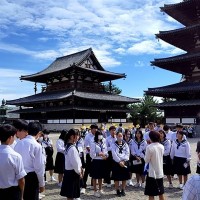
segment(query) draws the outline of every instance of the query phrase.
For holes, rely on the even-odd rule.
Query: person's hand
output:
[[[40,187],[39,190],[40,194],[41,193],[45,191],[45,187]]]
[[[136,160],[139,162],[141,159],[141,158],[136,156]]]
[[[102,157],[105,156],[103,152],[99,152],[98,155]]]
[[[124,167],[125,166],[123,161],[121,161],[120,163],[119,161],[119,165],[122,167]]]

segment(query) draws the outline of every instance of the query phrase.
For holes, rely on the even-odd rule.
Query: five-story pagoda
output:
[[[200,0],[186,0],[176,4],[165,5],[160,9],[166,13],[179,22],[185,26],[179,29],[168,31],[161,31],[155,36],[161,39],[168,43],[177,47],[187,52],[187,53],[180,55],[172,57],[160,59],[156,59],[151,63],[158,67],[175,72],[181,74],[183,78],[180,83],[178,83],[162,87],[154,88],[149,88],[148,91],[145,91],[147,95],[151,95],[161,97],[168,99],[176,99],[173,101],[167,101],[162,103],[158,105],[159,109],[164,110],[165,115],[166,123],[170,124],[179,123],[187,124],[194,123],[200,124],[200,56]]]
[[[121,78],[125,78],[125,74],[114,73],[105,70],[101,65],[95,56],[91,48],[86,50],[62,57],[58,58],[48,67],[42,71],[35,74],[25,76],[21,76],[21,80],[25,80],[45,84],[41,93],[14,100],[7,101],[7,104],[12,105],[16,105],[21,108],[16,112],[20,113],[20,118],[28,120],[38,120],[46,124],[77,124],[86,123],[111,122],[126,122],[126,113],[130,112],[127,105],[131,103],[140,102],[136,99],[114,94],[106,91],[102,82],[115,80]],[[110,92],[112,89],[112,84],[110,84]]]

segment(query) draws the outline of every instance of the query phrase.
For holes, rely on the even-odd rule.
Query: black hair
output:
[[[164,138],[166,138],[166,134],[164,130],[160,129],[158,132],[160,132],[158,133],[162,132],[164,136]]]
[[[143,140],[143,134],[141,130],[137,129],[135,133],[135,140],[138,141],[137,137],[136,136],[137,133],[140,133],[141,137],[141,140]]]
[[[66,135],[68,131],[65,129],[63,129],[60,134],[59,139],[61,139],[65,141]]]
[[[76,130],[74,129],[70,129],[67,133],[65,139],[65,146],[67,144],[71,136],[79,135],[78,134],[77,128]]]
[[[28,135],[35,136],[41,131],[42,131],[43,128],[41,123],[39,122],[30,122],[28,125]]]
[[[99,135],[103,135],[101,131],[100,133],[99,129],[98,131],[96,131],[94,138],[94,142],[98,143],[96,142],[98,142],[98,137]]]
[[[109,131],[114,129],[115,131],[116,129],[116,127],[114,126],[110,126]]]
[[[149,136],[152,142],[159,142],[160,140],[160,134],[156,131],[150,131]]]
[[[129,129],[125,129],[125,130],[124,134],[127,135],[129,133],[131,133]]]
[[[44,129],[43,132],[43,134],[49,135],[50,133],[50,131],[46,129]]]
[[[122,125],[122,123],[119,123],[120,128]]]
[[[182,135],[182,136],[186,134],[185,133],[184,131],[179,131],[178,130],[177,135],[178,133]]]
[[[163,128],[164,131],[168,131],[170,129],[168,125],[164,125]]]
[[[23,119],[18,119],[13,121],[13,125],[16,129],[20,131],[25,130],[23,131],[28,131],[28,122]]]
[[[149,125],[151,125],[155,126],[155,123],[153,122],[149,122]]]
[[[6,142],[8,138],[15,135],[17,131],[17,130],[14,126],[7,124],[0,126],[0,140],[2,143]]]

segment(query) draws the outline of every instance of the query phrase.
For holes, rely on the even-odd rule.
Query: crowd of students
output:
[[[111,188],[111,182],[113,179],[117,197],[122,197],[126,195],[126,185],[144,188],[144,194],[149,196],[150,200],[159,195],[159,199],[164,199],[164,191],[163,178],[166,174],[169,184],[169,188],[173,188],[172,176],[177,173],[179,180],[179,188],[184,189],[188,176],[191,172],[190,167],[191,154],[190,149],[190,145],[184,133],[182,125],[178,124],[175,132],[172,132],[168,126],[156,127],[154,123],[150,122],[147,129],[143,135],[142,129],[124,129],[121,124],[117,128],[111,125],[105,133],[105,128],[100,130],[96,124],[92,124],[89,131],[84,138],[79,130],[72,129],[62,131],[56,143],[57,152],[54,167],[53,154],[53,144],[49,137],[49,132],[42,129],[42,125],[38,122],[30,122],[29,124],[24,120],[17,120],[11,125],[4,125],[0,126],[0,156],[1,160],[0,165],[0,198],[8,200],[38,200],[40,195],[44,191],[45,181],[47,182],[45,171],[49,171],[51,181],[57,181],[54,177],[53,172],[58,174],[58,186],[61,187],[60,195],[71,199],[80,199],[80,193],[85,194],[88,188],[95,190],[93,194],[96,198],[100,198],[104,193],[102,187],[103,183],[107,188]],[[132,173],[136,173],[136,184],[132,183]],[[200,173],[200,155],[197,167],[197,173]],[[200,154],[200,146],[198,142],[197,149],[198,156]],[[92,177],[90,187],[88,184],[88,176]]]

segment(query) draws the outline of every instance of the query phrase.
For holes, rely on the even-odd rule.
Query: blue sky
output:
[[[113,82],[123,90],[122,95],[133,97],[143,97],[143,91],[149,88],[162,86],[175,83],[180,81],[181,75],[171,72],[150,66],[150,62],[157,58],[161,58],[178,55],[184,52],[154,37],[159,31],[170,30],[183,26],[167,15],[160,12],[159,7],[167,4],[180,2],[180,0],[128,0],[124,1],[118,0],[40,0],[1,0],[0,3],[0,96],[0,100],[3,99],[9,100],[34,94],[34,83],[19,80],[19,76],[35,73],[44,69],[58,57],[72,53],[92,47],[97,58],[105,69],[115,72],[126,73],[127,78]]]

